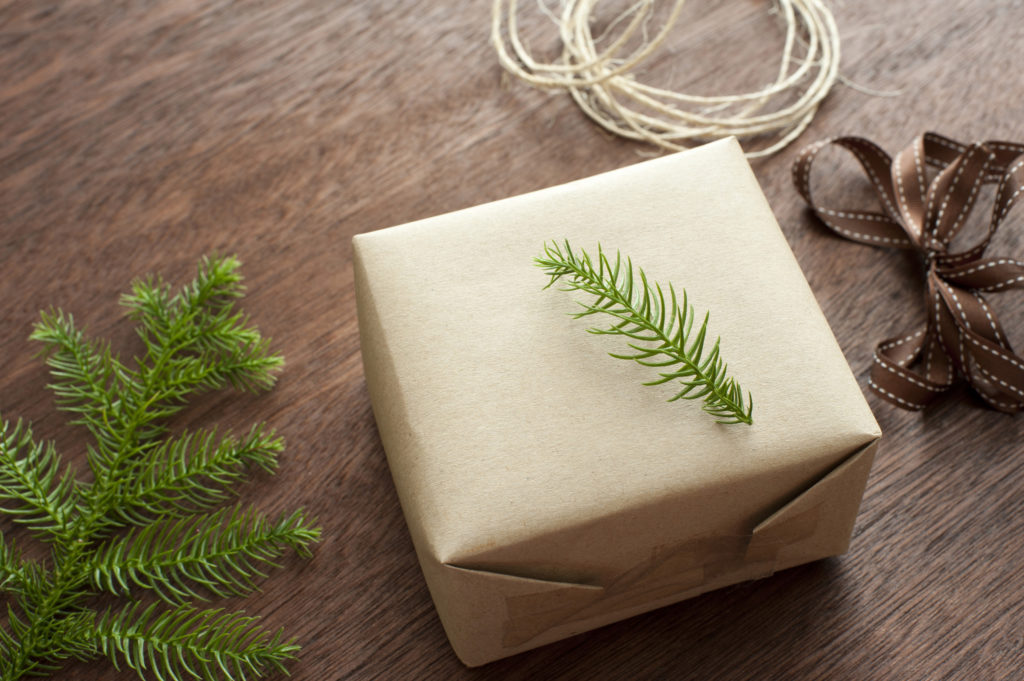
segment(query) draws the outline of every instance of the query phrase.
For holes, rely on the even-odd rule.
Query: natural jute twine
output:
[[[834,18],[822,0],[775,0],[776,8],[785,25],[785,39],[776,81],[757,91],[731,95],[699,96],[639,83],[631,72],[658,50],[679,18],[685,0],[674,0],[663,23],[650,41],[645,36],[657,0],[638,0],[613,21],[607,33],[624,23],[626,27],[599,50],[603,36],[595,38],[591,31],[592,15],[599,0],[563,0],[560,15],[556,16],[539,0],[539,6],[556,22],[563,46],[561,58],[549,64],[536,60],[520,39],[517,17],[517,0],[493,0],[492,39],[502,66],[514,75],[537,88],[566,89],[588,116],[611,133],[653,144],[669,150],[679,150],[694,143],[730,136],[746,139],[756,137],[773,141],[767,146],[746,153],[750,157],[769,156],[789,144],[808,126],[818,107],[839,76],[840,42]]]

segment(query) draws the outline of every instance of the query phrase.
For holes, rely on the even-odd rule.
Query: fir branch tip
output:
[[[584,250],[575,251],[566,239],[562,244],[555,242],[545,243],[543,254],[533,260],[550,277],[545,289],[560,283],[564,292],[580,291],[594,297],[588,302],[577,301],[582,310],[571,314],[575,319],[597,314],[614,318],[609,326],[588,328],[592,334],[621,336],[626,339],[629,352],[608,354],[614,357],[657,369],[658,377],[643,384],[655,386],[677,381],[682,387],[667,401],[703,399],[702,409],[723,424],[752,424],[753,399],[749,392],[745,395],[738,382],[727,374],[727,365],[720,353],[720,338],[716,338],[708,350],[707,335],[710,313],[705,313],[698,329],[694,329],[696,314],[685,289],[681,289],[681,300],[671,282],[664,286],[648,278],[644,270],[617,252],[612,261],[599,244],[596,259]]]

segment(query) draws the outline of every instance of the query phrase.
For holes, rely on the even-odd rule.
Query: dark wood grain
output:
[[[489,3],[140,0],[8,0],[0,9],[0,408],[5,416],[27,418],[77,466],[83,466],[86,439],[52,409],[45,370],[26,338],[39,310],[57,304],[125,352],[134,349],[132,331],[117,309],[117,296],[132,278],[153,271],[184,282],[198,257],[210,251],[238,253],[251,289],[245,307],[289,361],[276,390],[260,397],[209,394],[178,422],[239,428],[266,419],[288,439],[278,476],[258,476],[240,497],[269,511],[304,506],[321,520],[325,535],[312,560],[287,559],[244,608],[291,633],[305,646],[294,679],[1020,679],[1024,663],[1024,420],[985,410],[964,390],[922,415],[901,412],[867,395],[886,434],[848,554],[727,589],[475,670],[463,669],[448,647],[418,568],[376,433],[360,362],[351,268],[351,235],[587,176],[638,161],[650,150],[602,134],[564,97],[535,91],[503,77],[488,43]],[[839,241],[811,222],[790,184],[789,169],[799,145],[835,134],[862,134],[893,150],[928,128],[962,139],[1024,139],[1024,3],[1019,0],[834,2],[843,40],[842,73],[857,83],[902,93],[882,99],[839,85],[796,146],[754,166],[766,194],[863,388],[874,343],[920,320],[919,270],[912,258]],[[651,68],[657,78],[710,93],[753,86],[770,77],[779,34],[763,2],[692,1],[673,52]],[[100,663],[68,665],[58,678],[75,680],[134,678]],[[1021,257],[1024,213],[1016,211],[993,252]],[[858,196],[863,188],[849,163],[821,183],[835,195]],[[1020,293],[997,298],[1011,337],[1024,344]]]

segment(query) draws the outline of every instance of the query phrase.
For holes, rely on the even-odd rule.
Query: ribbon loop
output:
[[[959,230],[973,207],[979,188],[984,181],[989,164],[995,158],[983,144],[973,144],[963,154],[943,169],[929,187],[926,203],[925,223],[931,236],[942,244],[941,249],[944,253]]]
[[[802,152],[793,167],[793,179],[798,191],[819,218],[834,231],[849,239],[870,245],[884,245],[907,249],[916,248],[915,240],[909,238],[898,219],[892,217],[895,212],[894,194],[881,179],[887,176],[891,160],[885,152],[866,140],[854,137],[844,137],[824,141],[807,148]],[[810,171],[814,160],[818,153],[829,144],[836,144],[846,149],[855,156],[869,177],[881,203],[890,207],[886,213],[851,210],[836,210],[816,205],[812,199],[810,183]]]
[[[793,165],[794,185],[818,218],[830,229],[845,238],[865,244],[917,250],[927,265],[925,301],[928,318],[926,327],[902,337],[884,340],[876,346],[869,386],[882,398],[906,409],[921,409],[949,390],[960,375],[987,404],[1006,412],[1024,411],[1024,360],[1014,352],[997,317],[981,293],[1024,287],[1024,261],[1007,258],[982,258],[1000,224],[1024,194],[1024,144],[990,141],[965,145],[929,131],[893,158],[872,142],[858,137],[839,137],[806,147]],[[811,194],[811,167],[819,152],[832,143],[854,154],[874,189],[883,212],[839,210],[816,205]],[[986,232],[975,245],[959,253],[949,253],[950,244],[963,227],[978,198],[981,185],[998,182],[992,216]],[[930,167],[936,175],[928,181]]]
[[[941,274],[944,279],[960,287],[984,291],[997,291],[1009,288],[1024,288],[1024,262],[1008,259],[981,259],[963,264],[941,267]]]

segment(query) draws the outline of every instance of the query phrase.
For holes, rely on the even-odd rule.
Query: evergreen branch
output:
[[[261,346],[265,349],[266,345],[257,331],[249,326],[250,321],[248,317],[241,313],[228,313],[208,320],[196,337],[196,344],[200,351],[206,354],[214,354],[231,355],[240,347],[245,348]]]
[[[182,356],[169,363],[161,388],[151,399],[156,403],[178,404],[191,394],[222,388],[229,384],[236,388],[253,392],[271,387],[275,380],[273,372],[283,364],[280,357],[268,355],[266,341],[255,345],[235,347],[232,351],[214,357],[202,356]],[[203,342],[200,336],[192,341],[196,344]]]
[[[196,278],[172,298],[167,286],[158,280],[135,281],[132,293],[122,297],[122,304],[129,309],[129,315],[142,323],[140,334],[147,349],[146,361],[140,362],[140,372],[145,380],[142,398],[147,421],[163,419],[177,412],[190,394],[222,388],[228,385],[253,391],[271,388],[275,381],[274,373],[283,365],[283,358],[269,352],[269,339],[263,339],[244,314],[233,312],[233,301],[244,293],[238,260],[234,258],[204,258],[199,265]]]
[[[148,671],[159,681],[183,681],[187,679],[228,679],[243,681],[251,677],[258,678],[270,671],[286,672],[284,663],[294,659],[299,648],[293,641],[285,641],[280,630],[272,633],[258,625],[258,619],[216,609],[203,611],[184,605],[165,612],[152,605],[143,610],[138,604],[124,608],[120,613],[107,612],[96,622],[94,634],[97,648],[117,665],[119,659],[145,679]]]
[[[117,446],[117,430],[124,425],[123,404],[116,398],[128,387],[136,384],[135,376],[112,355],[109,344],[90,340],[76,327],[73,317],[58,310],[42,313],[29,338],[42,342],[53,381],[47,386],[55,393],[58,406],[80,416],[72,423],[86,426],[97,439],[101,447],[113,448]]]
[[[623,354],[608,353],[613,357],[633,361],[659,370],[659,377],[644,385],[657,385],[677,381],[683,386],[669,401],[681,399],[703,399],[702,409],[722,424],[752,423],[752,399],[748,392],[746,401],[739,383],[727,374],[727,366],[720,354],[720,339],[716,339],[711,349],[705,352],[709,314],[705,314],[699,329],[694,333],[695,311],[683,289],[681,305],[673,285],[664,286],[649,281],[643,269],[634,267],[632,261],[617,254],[613,263],[599,246],[596,264],[586,250],[575,253],[566,239],[563,247],[554,242],[544,245],[544,254],[534,260],[550,277],[547,288],[561,280],[564,291],[580,291],[595,296],[591,303],[579,303],[584,310],[573,315],[576,319],[599,313],[613,317],[615,321],[609,327],[588,329],[593,334],[624,336],[631,351]]]
[[[20,678],[24,675],[45,672],[45,664],[43,660],[32,657],[22,640],[29,628],[9,603],[6,608],[8,623],[11,629],[10,634],[0,626],[0,679],[7,680]]]
[[[26,578],[26,572],[27,566],[13,542],[4,538],[3,533],[0,531],[0,592],[12,592],[16,593],[22,591]]]
[[[16,668],[16,659],[19,647],[19,641],[0,626],[0,678],[5,680],[17,678],[21,671]]]
[[[274,374],[284,364],[281,356],[269,353],[269,341],[262,338],[255,328],[245,326],[248,318],[233,311],[233,301],[244,293],[238,260],[233,258],[204,258],[199,265],[196,278],[173,297],[166,285],[158,280],[137,280],[121,301],[130,316],[140,322],[139,334],[146,348],[146,355],[138,360],[137,379],[122,397],[125,418],[118,431],[120,439],[112,455],[104,457],[102,451],[93,467],[97,480],[89,495],[93,510],[92,519],[109,518],[117,493],[117,481],[139,465],[166,430],[164,422],[183,408],[191,395],[228,386],[255,391],[271,387],[275,380]]]
[[[201,317],[212,318],[230,316],[233,301],[244,296],[239,260],[233,257],[217,258],[203,257],[198,265],[196,278],[172,297],[168,285],[160,278],[139,279],[132,282],[132,291],[121,296],[121,304],[128,309],[128,316],[140,322],[145,333],[158,348],[171,347],[183,330],[193,334],[204,327],[196,322]]]
[[[169,294],[169,287],[159,278],[150,277],[145,279],[135,279],[131,285],[131,292],[121,295],[120,304],[128,309],[127,316],[140,323],[137,332],[148,349],[152,345],[165,345],[172,329],[174,309]]]
[[[142,322],[144,330],[164,347],[168,346],[177,321],[184,319],[194,329],[196,346],[203,352],[232,353],[238,348],[262,344],[260,333],[249,326],[249,319],[245,314],[233,312],[233,301],[245,294],[239,269],[240,265],[236,258],[213,259],[205,258],[200,263],[196,279],[173,298],[169,295],[168,287],[159,280],[135,281],[132,294],[122,296],[122,304],[129,308],[129,315]]]
[[[175,439],[167,439],[157,447],[147,450],[141,457],[128,484],[119,490],[120,502],[109,519],[112,525],[148,523],[154,516],[178,517],[211,507],[227,499],[233,492],[230,486],[244,479],[247,468],[255,466],[269,473],[275,472],[278,455],[284,448],[284,440],[257,424],[240,440],[229,435],[217,442],[215,432],[187,433]]]
[[[97,480],[106,476],[118,460],[125,458],[125,452],[137,453],[139,434],[146,440],[153,440],[165,432],[162,427],[147,427],[148,422],[168,416],[176,411],[154,414],[152,418],[144,418],[146,398],[139,374],[130,370],[112,355],[108,344],[91,341],[76,327],[73,316],[58,310],[42,314],[29,339],[42,342],[53,381],[47,386],[56,393],[58,407],[80,415],[72,423],[86,426],[96,439],[96,447],[88,447],[89,463]]]
[[[13,502],[14,506],[0,507],[0,512],[13,516],[14,521],[28,526],[35,532],[52,541],[69,539],[69,526],[78,506],[79,498],[76,482],[70,467],[61,470],[61,461],[52,444],[38,444],[33,441],[31,429],[19,422],[12,427],[6,420],[0,423],[0,502]]]
[[[0,637],[0,648],[7,648],[9,653],[0,665],[0,679],[6,681],[26,675],[37,675],[58,670],[60,662],[69,658],[86,659],[95,655],[95,645],[90,635],[93,614],[74,605],[82,594],[74,593],[74,584],[63,585],[54,580],[54,576],[36,564],[28,562],[23,565],[21,588],[16,592],[21,611],[18,615],[9,603],[6,616],[12,633]],[[81,580],[77,575],[72,579],[76,582]]]
[[[127,593],[132,585],[154,591],[165,601],[176,604],[191,598],[203,598],[197,586],[221,597],[245,594],[255,589],[254,578],[267,576],[260,569],[261,564],[277,567],[274,561],[289,547],[304,558],[310,556],[309,545],[319,539],[319,530],[309,527],[302,512],[298,511],[272,522],[255,511],[237,508],[222,509],[212,514],[180,519],[163,519],[137,530],[98,549],[89,568],[95,587],[115,593]]]
[[[0,510],[52,543],[51,559],[40,563],[23,559],[15,547],[0,534],[0,592],[9,594],[5,627],[0,625],[0,681],[55,672],[66,658],[88,659],[103,653],[157,679],[246,679],[278,670],[298,652],[298,646],[260,628],[253,618],[181,606],[166,612],[135,606],[99,617],[86,606],[93,582],[119,594],[133,585],[144,587],[177,605],[202,595],[244,594],[255,588],[255,579],[289,548],[306,557],[320,530],[309,526],[301,511],[271,521],[254,511],[222,510],[198,517],[189,515],[208,510],[226,499],[253,466],[273,471],[283,442],[261,424],[240,438],[204,431],[168,438],[166,420],[181,410],[191,394],[230,385],[253,391],[270,387],[282,360],[233,304],[244,292],[235,258],[203,259],[195,280],[173,296],[161,279],[138,280],[123,298],[146,351],[129,370],[104,342],[89,340],[61,310],[44,312],[30,337],[43,343],[58,407],[74,414],[96,439],[86,450],[94,478],[91,483],[77,481],[50,444],[35,444],[28,426],[0,423]],[[125,536],[98,544],[112,527],[145,523]]]
[[[200,261],[196,278],[182,290],[171,305],[180,307],[186,314],[208,308],[220,313],[230,311],[234,300],[241,298],[245,291],[240,272],[240,263],[236,257],[204,257]]]
[[[24,558],[13,542],[5,537],[0,532],[0,593],[9,593],[18,596],[23,610],[28,613],[32,611],[34,604],[42,600],[47,594],[51,585],[49,573],[37,562]]]
[[[41,658],[46,670],[55,671],[59,669],[59,663],[69,659],[89,660],[98,654],[95,638],[95,615],[91,611],[79,610],[62,617],[53,618],[44,638],[39,647],[44,653]]]

